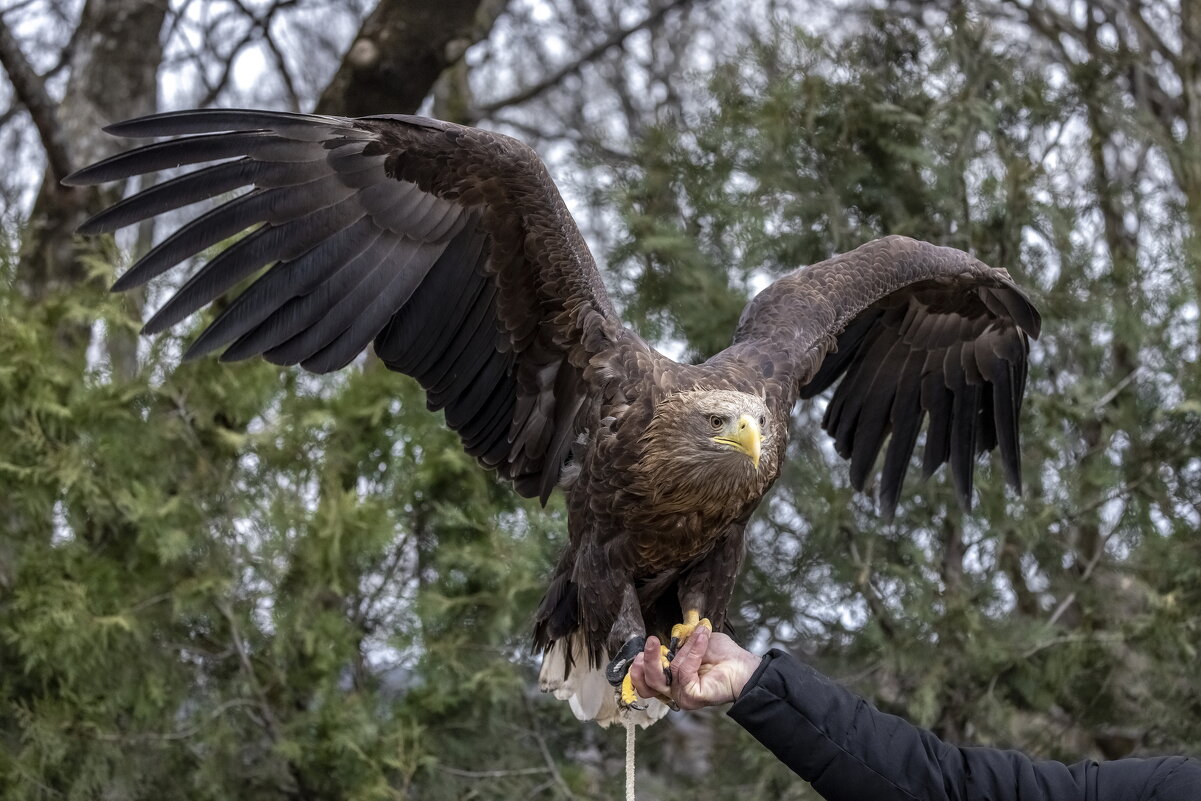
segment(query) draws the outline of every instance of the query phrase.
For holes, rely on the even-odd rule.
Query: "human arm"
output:
[[[669,693],[684,709],[726,702],[735,686],[737,699],[728,714],[829,801],[850,801],[867,798],[879,801],[1017,801],[1194,801],[1201,796],[1201,761],[1179,757],[1077,763],[1069,767],[1059,762],[1035,761],[1020,752],[954,746],[896,716],[882,713],[832,680],[776,649],[764,656],[750,675],[745,675],[749,656],[726,636],[697,631],[673,663],[670,687],[659,670],[644,670],[637,660],[631,674],[639,691]]]

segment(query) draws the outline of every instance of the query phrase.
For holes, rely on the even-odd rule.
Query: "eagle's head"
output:
[[[657,404],[650,422],[641,439],[642,451],[639,466],[656,505],[666,505],[677,511],[719,512],[758,498],[776,476],[776,424],[763,398],[758,395],[736,391],[695,389],[671,394]]]

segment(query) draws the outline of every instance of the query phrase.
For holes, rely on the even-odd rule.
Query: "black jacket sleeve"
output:
[[[832,680],[779,650],[769,652],[728,713],[828,801],[1071,801],[1201,801],[1201,761],[1183,757],[1119,760],[1101,763],[1087,761],[1068,766],[1054,761],[1034,761],[1020,752],[986,748],[955,747],[900,718],[879,711]]]

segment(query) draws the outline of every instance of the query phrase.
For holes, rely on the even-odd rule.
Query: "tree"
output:
[[[420,409],[420,392],[370,360],[334,379],[318,380],[251,364],[230,371],[211,363],[176,369],[179,340],[167,337],[118,368],[110,345],[137,327],[139,313],[99,294],[111,282],[115,251],[66,251],[56,237],[54,267],[65,275],[31,294],[28,261],[5,261],[5,421],[14,438],[1,467],[15,500],[5,515],[0,620],[4,672],[0,785],[7,796],[373,797],[407,792],[416,782],[426,795],[458,795],[485,780],[518,793],[543,784],[563,795],[598,778],[557,765],[565,749],[586,749],[595,732],[548,730],[548,700],[534,706],[521,692],[534,677],[529,653],[511,664],[499,656],[522,652],[530,615],[562,521],[516,500],[465,458],[438,421]],[[256,47],[275,58],[282,95],[298,103],[307,91],[276,39],[286,3],[260,7],[231,3],[219,8],[182,5],[166,16],[166,54],[182,29],[201,46],[169,69],[195,73],[204,101],[219,102],[237,90],[237,58]],[[412,112],[438,73],[427,69],[422,86],[389,84],[400,99],[384,109]],[[109,358],[83,357],[98,315]],[[115,77],[101,88],[112,98],[126,90],[151,99],[155,93]],[[415,38],[446,63],[439,27]],[[49,153],[65,122],[53,119],[39,133]],[[54,187],[77,221],[90,207]],[[121,41],[82,27],[76,32],[109,47]],[[55,90],[53,67],[36,74],[47,94]],[[66,349],[55,331],[65,327],[74,334]],[[145,63],[157,66],[154,48],[147,48]],[[564,710],[554,711],[553,725],[565,724]]]
[[[384,0],[368,15],[342,63],[322,93],[316,108],[317,112],[346,116],[363,116],[384,112],[412,113],[416,111],[444,70],[461,60],[467,49],[486,35],[506,3],[501,0],[464,0],[433,5],[412,0]]]
[[[748,621],[764,637],[807,649],[828,669],[853,673],[880,703],[954,740],[1013,745],[1061,758],[1197,748],[1195,725],[1159,702],[1165,692],[1177,708],[1197,703],[1185,677],[1191,659],[1185,640],[1197,619],[1195,574],[1157,560],[1196,548],[1196,352],[1175,350],[1190,328],[1191,227],[1180,215],[1160,214],[1174,202],[1154,165],[1155,151],[1105,83],[1052,82],[1017,36],[985,22],[986,5],[926,24],[901,15],[865,16],[863,32],[829,41],[783,33],[756,46],[752,60],[719,68],[713,84],[717,108],[697,126],[660,130],[628,184],[625,209],[632,236],[623,247],[641,313],[705,354],[713,347],[713,319],[734,316],[742,300],[724,301],[791,264],[811,262],[881,233],[903,233],[968,249],[1035,286],[1047,323],[1027,394],[1025,499],[1005,499],[998,476],[986,475],[973,515],[958,511],[940,481],[912,482],[898,525],[883,525],[870,507],[847,492],[845,470],[814,435],[822,404],[802,414],[790,465],[760,525],[743,589]],[[1172,291],[1160,290],[1157,274],[1168,275]]]
[[[884,524],[820,435],[821,400],[798,409],[788,469],[756,520],[735,614],[742,642],[793,648],[884,706],[951,738],[1067,758],[1201,749],[1201,696],[1191,671],[1201,619],[1201,417],[1197,341],[1197,220],[1191,210],[1193,16],[1188,4],[929,3],[874,12],[851,3],[826,23],[806,5],[582,2],[452,5],[461,23],[430,31],[427,78],[368,111],[406,111],[431,100],[441,112],[518,134],[540,147],[610,268],[610,280],[636,327],[690,359],[722,348],[747,297],[778,273],[892,232],[967,248],[1033,287],[1045,320],[1023,412],[1026,496],[1017,499],[985,468],[971,514],[957,508],[944,477],[910,478],[896,524]],[[613,797],[620,789],[622,736],[577,723],[561,705],[532,691],[536,660],[525,645],[530,616],[564,529],[558,510],[520,502],[466,459],[413,387],[369,360],[324,380],[258,364],[176,363],[185,331],[126,347],[141,312],[101,293],[120,257],[108,244],[51,265],[91,279],[54,282],[31,303],[28,272],[10,252],[0,284],[0,486],[0,793],[9,798]],[[353,42],[406,4],[222,2],[168,8],[161,69],[179,89],[167,101],[310,108],[353,59]],[[639,790],[644,797],[814,796],[717,712],[670,718],[639,737]],[[4,13],[6,27],[54,105],[79,60],[70,30],[27,24],[36,7],[76,25],[80,8],[45,1]],[[32,197],[41,170],[4,175],[6,198]],[[0,132],[29,131],[25,93]],[[91,353],[61,344],[64,329],[98,337]],[[265,66],[247,83],[237,62],[252,55]]]

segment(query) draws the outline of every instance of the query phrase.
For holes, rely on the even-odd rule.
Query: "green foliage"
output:
[[[819,260],[885,233],[900,233],[966,249],[1012,272],[1044,311],[1044,336],[1036,345],[1024,416],[1025,498],[1015,498],[989,464],[977,475],[977,507],[969,516],[957,509],[945,477],[909,481],[896,524],[883,524],[868,501],[851,493],[843,465],[818,430],[823,402],[801,408],[786,470],[753,533],[751,556],[738,591],[746,639],[798,648],[882,705],[955,741],[1010,746],[1057,758],[1200,749],[1194,712],[1201,699],[1190,654],[1201,617],[1196,569],[1200,533],[1197,351],[1179,348],[1197,328],[1185,222],[1160,216],[1168,196],[1132,190],[1152,172],[1110,173],[1110,184],[1098,183],[1091,155],[1140,135],[1109,87],[1047,80],[1048,70],[1025,48],[966,18],[932,32],[898,17],[879,15],[859,34],[834,40],[784,30],[713,73],[714,110],[696,126],[659,128],[645,140],[644,169],[629,174],[621,194],[631,233],[620,254],[632,294],[629,309],[703,357],[719,349],[752,288],[793,267]],[[724,762],[720,780],[733,787],[766,775],[757,763],[740,772]],[[691,271],[710,283],[680,278]]]
[[[367,799],[399,797],[415,784],[449,787],[443,769],[493,770],[531,761],[528,739],[506,737],[482,757],[480,743],[493,741],[487,721],[535,720],[537,711],[524,695],[534,672],[524,640],[563,521],[523,502],[474,465],[438,418],[426,412],[419,387],[370,361],[330,380],[318,380],[256,362],[232,365],[205,360],[176,367],[177,342],[159,341],[131,379],[114,378],[105,359],[81,373],[82,359],[56,335],[64,321],[100,319],[113,330],[136,325],[122,301],[87,287],[31,305],[24,302],[7,266],[0,311],[0,418],[8,435],[0,463],[6,499],[0,554],[0,797],[18,799],[45,797],[273,798],[294,795]],[[460,736],[466,720],[477,737]]]
[[[1038,53],[965,13],[937,30],[882,15],[835,41],[783,28],[708,75],[710,109],[694,124],[650,128],[616,193],[626,231],[614,263],[627,313],[642,331],[700,358],[723,348],[748,296],[774,276],[891,232],[967,248],[1028,286],[1045,316],[1023,412],[1026,495],[1015,498],[989,464],[979,470],[975,511],[958,510],[944,475],[909,481],[896,524],[883,523],[820,433],[821,401],[800,408],[785,472],[756,520],[733,617],[746,644],[793,648],[889,709],[958,742],[993,743],[1060,758],[1201,749],[1201,688],[1194,677],[1201,626],[1201,381],[1197,349],[1195,233],[1185,213],[1201,204],[1149,158],[1099,174],[1144,133],[1114,90],[1086,68],[1059,77]],[[620,793],[622,734],[576,723],[564,705],[538,695],[527,640],[532,613],[566,530],[560,507],[521,502],[465,456],[413,384],[368,359],[329,379],[254,363],[178,362],[178,339],[143,341],[132,375],[114,367],[139,313],[90,284],[31,304],[8,260],[0,290],[0,713],[0,799],[609,798]],[[648,798],[815,797],[717,710],[640,734],[640,792]],[[102,281],[114,254],[95,253],[88,260]],[[90,353],[77,340],[99,319]]]

